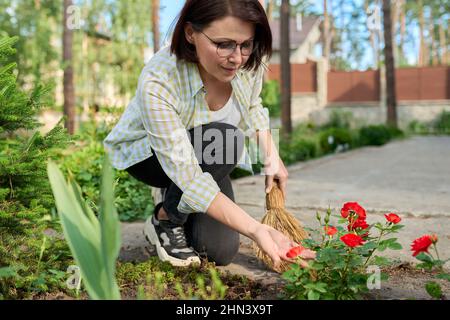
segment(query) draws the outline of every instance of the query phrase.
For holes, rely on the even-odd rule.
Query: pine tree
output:
[[[44,136],[34,129],[41,126],[36,119],[39,111],[45,102],[45,96],[51,88],[38,85],[29,96],[18,87],[13,71],[16,67],[15,63],[3,65],[2,61],[6,61],[8,55],[15,51],[11,47],[18,39],[6,37],[0,40],[0,136],[1,140],[0,149],[0,200],[17,201],[28,207],[34,202],[38,202],[47,208],[51,208],[53,204],[52,196],[46,174],[46,159],[57,156],[61,150],[68,144],[69,138],[60,124]]]
[[[7,63],[9,57],[15,53],[13,46],[19,38],[2,37],[0,41],[0,271],[8,269],[13,275],[19,276],[18,270],[37,267],[24,265],[13,270],[10,265],[20,266],[22,256],[35,257],[35,252],[25,252],[24,247],[30,247],[29,243],[35,239],[42,239],[42,232],[48,225],[44,216],[49,214],[54,206],[54,202],[46,171],[46,166],[48,158],[56,158],[60,153],[70,142],[69,137],[60,123],[53,129],[45,135],[36,130],[40,125],[36,119],[39,111],[45,103],[45,96],[51,88],[37,85],[30,94],[25,93],[17,84],[17,78],[14,73],[17,67],[15,63]],[[0,272],[0,296],[9,296],[8,287],[5,283],[5,279]]]

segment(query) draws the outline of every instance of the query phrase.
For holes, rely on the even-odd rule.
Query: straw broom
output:
[[[295,217],[289,212],[285,208],[284,198],[282,193],[278,186],[274,184],[270,192],[266,196],[266,203],[267,211],[261,222],[264,224],[268,225],[281,232],[295,242],[300,244],[300,241],[309,237],[308,233],[303,228]],[[261,260],[271,269],[281,273],[287,271],[292,263],[282,261],[279,268],[275,269],[271,258],[266,254],[254,243],[253,247],[257,257]]]

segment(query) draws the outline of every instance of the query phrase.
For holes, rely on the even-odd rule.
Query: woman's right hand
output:
[[[278,268],[282,260],[294,262],[294,260],[287,257],[287,253],[291,248],[299,246],[282,233],[271,227],[260,222],[253,232],[253,239],[262,250],[272,259],[275,270]],[[305,260],[315,259],[316,255],[315,251],[308,249],[304,249],[299,256],[300,257]],[[307,267],[307,262],[302,260],[301,265],[303,267]]]

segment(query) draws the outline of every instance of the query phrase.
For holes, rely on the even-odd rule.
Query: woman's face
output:
[[[255,29],[253,24],[232,16],[228,16],[219,20],[213,22],[201,32],[195,32],[190,25],[186,27],[186,36],[188,41],[195,45],[197,54],[199,61],[199,69],[203,76],[211,77],[221,82],[228,83],[235,77],[237,70],[245,64],[249,58],[249,56],[242,55],[239,43],[248,49],[254,37]],[[238,45],[232,54],[226,57],[219,56],[216,43],[222,43],[221,47],[227,47],[230,41],[235,41]],[[225,50],[221,50],[222,55]]]

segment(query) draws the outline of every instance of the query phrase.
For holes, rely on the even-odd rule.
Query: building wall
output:
[[[321,36],[321,32],[319,26],[321,21],[317,21],[315,28],[314,26],[309,33],[307,38],[305,40],[298,48],[291,50],[290,59],[291,64],[303,64],[307,62],[307,60],[315,60],[319,58],[315,54],[315,47],[318,43]],[[278,51],[274,51],[270,60],[270,64],[280,64],[280,52]]]
[[[307,63],[303,64],[291,64],[291,84],[293,93],[311,93],[317,91],[317,62],[308,61]],[[280,83],[281,77],[281,66],[278,64],[271,64],[268,69],[267,78],[270,80],[276,80]]]
[[[313,111],[306,116],[304,115],[298,123],[302,121],[310,121],[317,124],[323,124],[329,121],[332,111],[351,112],[356,123],[360,126],[365,125],[386,123],[387,115],[386,108],[380,107],[379,103],[374,102],[372,103],[338,104],[331,104],[324,108],[320,108]],[[398,124],[400,128],[405,129],[414,120],[421,122],[428,122],[434,120],[441,112],[446,111],[450,112],[450,100],[443,100],[441,101],[431,100],[429,101],[403,101],[398,104],[397,109]],[[299,105],[294,108],[299,108]]]
[[[317,23],[317,26],[311,30],[307,38],[296,51],[292,53],[291,60],[292,63],[306,63],[308,59],[314,59],[315,55],[315,47],[319,40],[320,40],[321,34],[320,30]]]
[[[398,101],[435,100],[445,100],[450,99],[450,67],[446,66],[436,66],[434,67],[406,68],[400,68],[396,69],[396,96]],[[378,70],[363,71],[365,72],[355,71],[348,72],[344,71],[329,71],[327,83],[328,89],[328,94],[327,99],[329,103],[342,102],[355,102],[380,101],[380,74]]]

